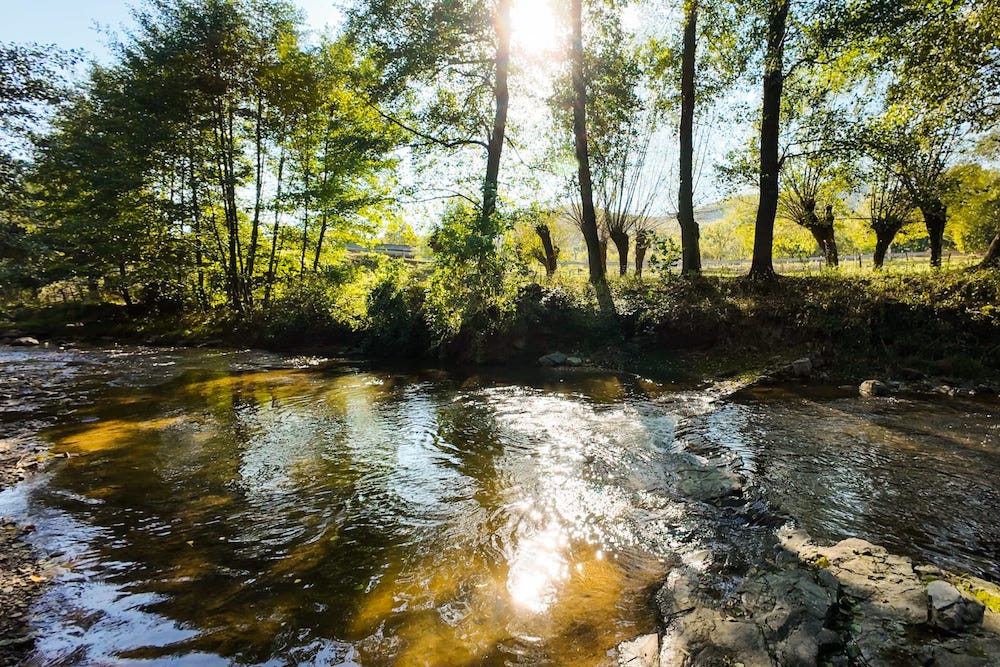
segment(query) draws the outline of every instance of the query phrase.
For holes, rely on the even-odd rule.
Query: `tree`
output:
[[[50,111],[67,100],[71,92],[63,72],[77,61],[77,54],[64,52],[50,45],[0,43],[0,271],[3,275],[0,279],[4,283],[35,286],[39,278],[37,256],[42,247],[29,231],[31,206],[26,194],[25,178],[30,168],[30,151],[28,140],[31,134],[39,130],[39,124]]]
[[[681,77],[681,112],[679,134],[680,153],[679,160],[678,220],[681,230],[682,262],[682,273],[699,273],[701,269],[701,254],[699,240],[700,233],[694,213],[694,122],[696,99],[696,66],[699,0],[686,0],[684,4],[684,20]]]
[[[785,82],[784,55],[790,0],[769,0],[767,16],[766,49],[764,60],[763,91],[759,138],[759,200],[755,223],[754,245],[750,276],[759,279],[769,279],[775,275],[772,258],[774,235],[774,224],[779,200],[780,144],[782,94]]]
[[[873,262],[876,269],[882,269],[888,251],[895,237],[903,227],[915,221],[914,214],[914,203],[910,193],[898,175],[889,169],[881,168],[875,173],[869,194],[869,225],[876,235],[876,243]]]
[[[806,229],[812,234],[829,267],[836,267],[839,263],[838,251],[834,232],[834,223],[833,204],[827,203],[822,213],[817,211],[822,190],[823,180],[823,169],[808,160],[802,160],[792,167],[786,166],[783,172],[783,182],[785,186],[779,196],[779,214]]]
[[[594,200],[587,129],[587,80],[585,74],[585,58],[583,36],[583,21],[582,0],[571,0],[571,11],[570,15],[571,31],[570,55],[573,98],[573,128],[575,153],[577,164],[577,175],[580,198],[580,224],[587,248],[590,281],[595,284],[605,283],[605,265],[601,255],[600,244]]]
[[[483,148],[487,154],[480,213],[485,219],[496,213],[502,152],[505,142],[509,101],[510,41],[510,12],[512,0],[474,0],[421,2],[417,0],[360,0],[349,13],[348,30],[351,39],[367,48],[375,66],[382,74],[378,85],[367,88],[373,105],[395,105],[395,112],[382,111],[419,141],[414,147],[436,147],[450,150],[470,146]],[[410,84],[431,89],[434,94],[428,103],[413,105]]]

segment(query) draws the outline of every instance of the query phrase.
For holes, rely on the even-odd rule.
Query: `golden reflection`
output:
[[[511,560],[506,587],[516,607],[534,614],[544,612],[555,599],[558,588],[569,576],[569,567],[564,555],[568,541],[565,535],[557,524],[553,523],[541,534],[522,540]]]

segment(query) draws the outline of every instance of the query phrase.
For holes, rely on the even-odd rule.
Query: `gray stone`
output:
[[[660,667],[660,643],[658,634],[649,634],[637,638],[631,641],[621,643],[618,648],[618,667]]]
[[[39,346],[40,342],[36,339],[32,337],[22,337],[14,340],[10,342],[10,345],[15,346],[26,347],[30,347]]]
[[[813,363],[811,359],[806,357],[793,361],[790,367],[791,374],[795,377],[800,378],[805,378],[810,376],[813,370]]]
[[[890,389],[888,385],[878,380],[867,380],[862,382],[859,388],[859,394],[863,397],[867,397],[888,396],[890,393]]]
[[[565,364],[568,358],[567,355],[560,352],[553,352],[539,358],[538,363],[543,366],[553,367]]]
[[[927,587],[927,594],[929,598],[930,620],[933,625],[952,632],[961,632],[972,629],[982,624],[985,610],[985,606],[977,600],[964,597],[959,590],[947,582],[938,580],[930,583]]]
[[[570,356],[565,361],[565,365],[573,367],[579,367],[583,365],[583,361],[580,357]]]

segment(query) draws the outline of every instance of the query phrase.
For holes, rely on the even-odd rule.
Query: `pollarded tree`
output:
[[[779,197],[779,215],[803,227],[812,234],[829,267],[836,267],[839,263],[838,251],[834,233],[834,216],[832,203],[826,203],[822,211],[818,210],[824,191],[824,173],[822,168],[810,160],[801,159],[792,164],[786,164],[782,174],[782,182],[784,186]]]
[[[873,262],[876,269],[882,269],[888,251],[895,237],[906,225],[916,222],[915,205],[910,193],[897,174],[890,169],[880,168],[873,177],[868,197],[869,210],[868,223],[877,236]]]
[[[867,138],[870,153],[880,162],[894,169],[914,204],[921,212],[930,240],[932,266],[937,267],[941,265],[944,234],[947,221],[946,197],[953,186],[948,172],[965,136],[966,126],[955,125],[945,114],[923,113],[915,116],[904,111],[889,109]]]

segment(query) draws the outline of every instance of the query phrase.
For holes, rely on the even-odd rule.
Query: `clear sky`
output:
[[[105,61],[108,57],[106,33],[108,29],[120,33],[123,26],[128,27],[131,23],[129,7],[137,3],[118,0],[0,0],[0,42],[35,42],[45,44],[54,44],[65,49],[84,49],[90,56]],[[296,4],[305,11],[308,25],[313,29],[320,30],[326,25],[335,22],[338,14],[334,7],[335,0],[295,0]]]

